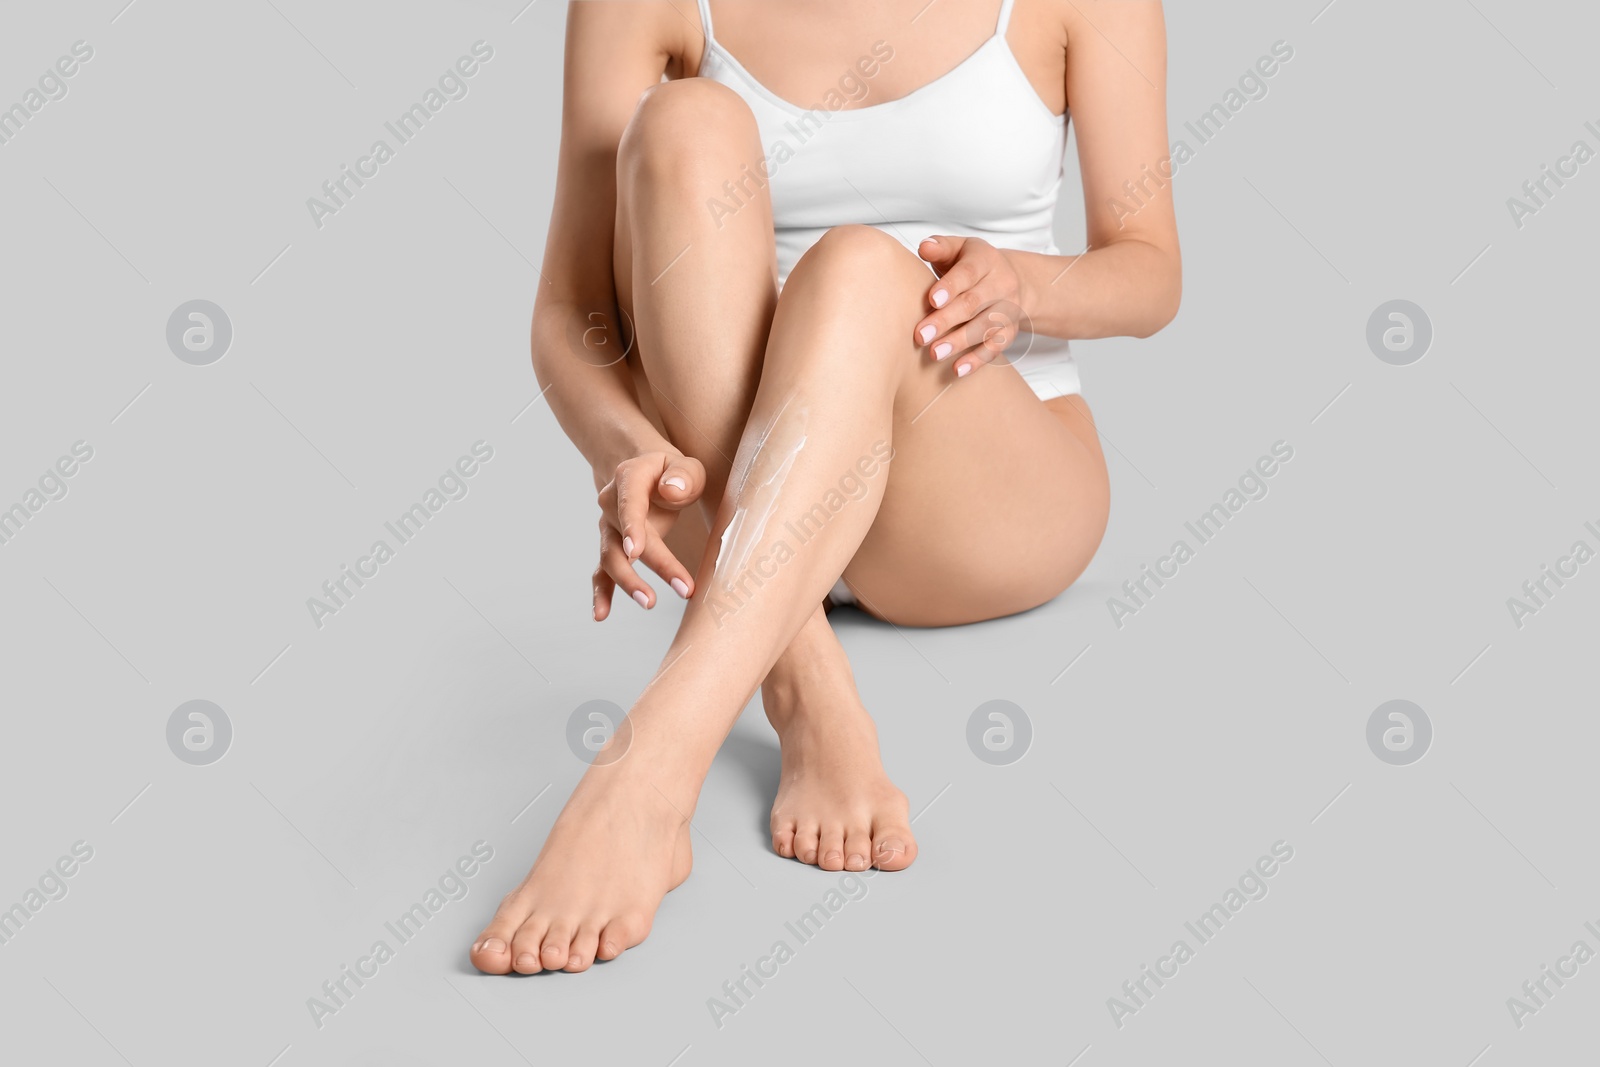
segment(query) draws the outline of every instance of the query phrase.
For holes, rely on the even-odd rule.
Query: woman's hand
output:
[[[1003,252],[981,239],[934,235],[919,245],[918,254],[936,270],[940,277],[928,288],[927,301],[934,311],[914,326],[916,342],[927,347],[936,360],[954,359],[955,375],[963,377],[978,367],[993,361],[1017,336],[1023,316],[1020,277]]]
[[[618,585],[645,609],[655,605],[655,591],[634,571],[633,562],[641,561],[667,581],[682,598],[693,594],[693,576],[666,546],[664,538],[676,520],[679,512],[699,499],[707,478],[700,462],[674,451],[647,452],[621,462],[597,496],[600,507],[600,562],[593,576],[595,621],[603,621],[610,613],[613,591]]]

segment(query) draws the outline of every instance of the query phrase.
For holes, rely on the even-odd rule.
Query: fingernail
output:
[[[924,344],[928,343],[936,334],[936,328],[931,324],[927,324],[920,329],[919,334],[919,339]]]
[[[623,544],[625,555],[631,559],[633,556],[633,543],[630,537],[624,537]]]
[[[932,300],[936,308],[942,308],[948,301],[949,297],[947,291],[938,288],[932,295]]]
[[[632,597],[642,608],[649,609],[649,601],[647,595],[642,591],[637,590],[632,593]]]
[[[958,378],[963,377],[970,373],[972,369],[972,365],[970,364],[961,364],[956,367],[956,373]]]
[[[942,342],[933,349],[936,359],[941,360],[948,357],[951,353],[954,347],[948,342]]]
[[[675,475],[662,480],[663,486],[670,486],[682,491],[687,491],[687,482],[683,477]]]
[[[670,584],[674,590],[682,598],[687,599],[689,596],[688,585],[680,578],[675,577],[670,580]]]

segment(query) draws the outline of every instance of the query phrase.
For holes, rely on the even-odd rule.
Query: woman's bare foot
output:
[[[489,974],[534,973],[544,970],[585,971],[595,959],[609,960],[645,940],[663,896],[687,879],[692,864],[689,822],[656,787],[643,765],[643,753],[633,752],[612,766],[595,765],[585,775],[556,822],[525,881],[504,898],[495,915],[473,944],[470,959],[479,970]]]
[[[844,652],[829,628],[824,638],[819,631],[815,642],[807,641],[803,659],[796,655],[801,650],[793,645],[762,687],[763,703],[770,722],[779,733],[782,751],[781,779],[771,815],[772,842],[776,853],[831,871],[861,871],[873,866],[885,871],[903,870],[915,860],[917,847],[909,825],[907,797],[889,780],[880,760],[875,725],[857,693]]]

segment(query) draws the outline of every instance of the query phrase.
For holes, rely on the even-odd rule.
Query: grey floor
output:
[[[764,835],[779,754],[757,705],[748,710],[709,779],[695,824],[696,873],[666,901],[647,945],[584,975],[492,980],[470,972],[462,949],[535,852],[583,764],[567,743],[571,717],[590,701],[630,702],[676,623],[673,608],[587,622],[592,494],[527,367],[525,330],[552,192],[563,9],[551,0],[429,4],[97,0],[0,14],[0,105],[19,99],[80,40],[93,51],[0,149],[4,379],[0,397],[0,505],[31,508],[0,550],[4,722],[0,891],[0,1059],[15,1063],[256,1065],[601,1062],[660,1065],[816,1062],[1130,1064],[1557,1064],[1593,1056],[1600,987],[1593,652],[1600,587],[1594,302],[1600,163],[1588,162],[1530,213],[1507,204],[1581,142],[1600,149],[1594,7],[1487,0],[1170,5],[1172,134],[1194,150],[1178,180],[1187,287],[1179,321],[1155,339],[1082,344],[1079,362],[1105,437],[1116,499],[1105,547],[1077,587],[1032,615],[946,631],[900,631],[847,612],[837,617],[895,777],[912,797],[922,857],[910,873],[852,880],[777,859]],[[304,202],[479,39],[494,53],[449,105],[336,214],[314,222]],[[307,605],[479,441],[494,454],[339,612],[314,623]],[[1294,53],[1208,144],[1184,131],[1280,40]],[[1182,539],[1194,556],[1135,604],[1121,590]],[[1205,544],[1186,528],[1244,479],[1249,498]],[[1396,299],[1411,302],[1411,347],[1370,346]],[[194,300],[230,337],[180,339]],[[1569,574],[1535,605],[1522,590],[1549,565]],[[1276,445],[1293,455],[1259,483],[1245,477]],[[1217,903],[1229,918],[1204,941],[1188,928]],[[803,940],[789,925],[820,904],[827,923]],[[1082,247],[1073,187],[1060,243]],[[402,940],[393,924],[418,903],[428,918]],[[325,982],[342,981],[337,1011],[314,1013]],[[1172,975],[1132,999],[1147,964]],[[1024,533],[983,550],[1027,553]]]

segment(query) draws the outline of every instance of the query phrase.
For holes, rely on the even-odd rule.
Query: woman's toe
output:
[[[795,855],[794,845],[796,833],[796,827],[792,820],[786,820],[779,822],[775,820],[772,835],[772,842],[774,850],[779,856],[792,859]]]
[[[503,900],[494,917],[474,942],[469,955],[472,963],[482,972],[490,974],[504,974],[510,972],[512,965],[512,942],[517,931],[527,918],[528,908],[518,897],[509,896]]]
[[[530,974],[537,973],[543,969],[540,957],[541,948],[547,926],[547,922],[543,916],[533,915],[517,931],[511,943],[512,969],[521,974]]]
[[[470,954],[471,963],[481,971],[488,974],[506,974],[511,968],[510,942],[512,934],[491,924],[473,945]]]
[[[905,869],[915,860],[917,852],[916,842],[907,825],[896,823],[876,825],[873,836],[873,865],[884,871],[896,871]]]
[[[586,923],[580,927],[571,944],[566,970],[575,973],[587,970],[592,964],[595,958],[599,939],[599,926]]]
[[[818,851],[820,836],[819,827],[815,822],[798,824],[794,840],[794,854],[797,859],[806,864],[814,864],[818,862]]]
[[[847,830],[844,845],[844,870],[857,872],[866,870],[870,865],[872,853],[871,831],[865,828]]]
[[[572,923],[562,920],[555,920],[544,938],[540,959],[544,968],[551,970],[560,970],[567,968],[571,955],[571,943],[574,932]]]
[[[827,871],[841,871],[844,866],[844,828],[840,825],[833,825],[823,830],[818,848],[819,855],[818,866]]]
[[[641,943],[649,933],[651,924],[648,919],[640,919],[626,916],[611,920],[600,933],[597,958],[608,960]]]

